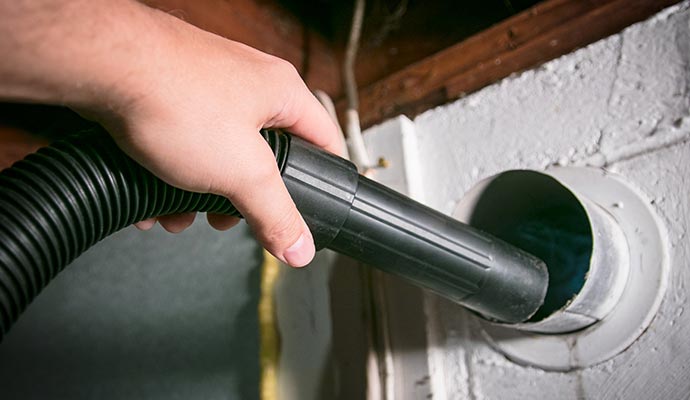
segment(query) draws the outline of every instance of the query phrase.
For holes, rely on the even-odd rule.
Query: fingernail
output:
[[[308,229],[303,232],[294,244],[284,251],[283,256],[284,260],[290,265],[294,267],[302,267],[307,265],[313,258],[315,254],[315,248],[311,234]]]

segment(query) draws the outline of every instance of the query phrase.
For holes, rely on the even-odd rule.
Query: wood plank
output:
[[[432,55],[466,39],[521,11],[541,2],[536,0],[505,1],[501,0],[469,1],[437,1],[432,3],[412,0],[392,2],[398,4],[394,10],[382,5],[372,4],[367,11],[364,24],[364,30],[356,67],[357,82],[361,87],[365,87],[394,73],[414,63]]]
[[[440,52],[411,65],[379,81],[360,90],[360,118],[363,126],[367,127],[396,115],[403,114],[412,117],[425,110],[451,101],[495,82],[513,73],[523,71],[615,33],[627,26],[644,19],[666,7],[678,2],[678,0],[547,0],[488,29]],[[345,110],[345,102],[341,100],[337,103],[340,111]]]

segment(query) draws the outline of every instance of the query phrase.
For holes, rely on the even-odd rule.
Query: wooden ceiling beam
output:
[[[668,6],[678,2],[677,0],[547,0],[459,43],[408,66],[370,85],[360,88],[359,97],[361,124],[366,127],[402,113],[412,117],[431,108],[452,101],[506,77],[513,73],[524,71],[615,33],[632,24],[648,17]],[[344,112],[345,102],[342,98],[338,103],[338,111]]]

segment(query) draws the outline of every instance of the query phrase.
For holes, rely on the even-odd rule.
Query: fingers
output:
[[[236,217],[226,215],[209,213],[207,216],[207,220],[209,224],[215,229],[220,231],[224,231],[229,229],[233,227],[239,223],[240,219]]]
[[[167,215],[158,217],[158,220],[163,228],[167,231],[171,233],[179,233],[191,226],[194,221],[196,213],[187,213]]]
[[[147,219],[134,224],[139,230],[146,231],[150,230],[158,222],[160,222],[164,229],[171,233],[180,233],[191,225],[195,218],[196,213],[185,213],[183,214],[175,214]],[[207,213],[207,219],[210,225],[216,230],[223,231],[230,229],[239,223],[240,219],[236,217],[227,215]]]
[[[302,103],[295,106],[295,122],[291,125],[286,127],[288,131],[293,133],[332,153],[341,155],[342,149],[340,145],[341,141],[339,135],[338,129],[325,109],[312,94],[307,90],[301,95],[304,96]]]
[[[194,221],[196,213],[186,213],[182,214],[175,214],[150,218],[133,224],[140,230],[145,231],[151,230],[158,220],[165,230],[171,233],[179,233],[190,226]]]
[[[285,103],[281,105],[279,114],[271,119],[270,125],[282,128],[315,144],[334,154],[342,155],[341,139],[337,127],[326,110],[304,83],[291,65],[288,66],[293,81],[294,85],[285,85],[293,89],[281,100]]]
[[[145,220],[138,222],[134,224],[139,230],[146,231],[150,230],[155,224],[156,222],[156,218],[150,218]]]
[[[255,134],[247,134],[239,160],[234,160],[235,170],[242,170],[242,174],[231,181],[223,183],[217,190],[222,192],[224,188],[233,187],[230,191],[225,188],[226,195],[242,214],[254,231],[257,238],[267,250],[287,264],[296,267],[303,267],[314,258],[315,249],[311,233],[298,212],[280,176],[273,154],[260,136]]]

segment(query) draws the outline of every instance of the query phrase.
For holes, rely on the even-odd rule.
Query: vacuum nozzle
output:
[[[429,208],[357,173],[356,167],[348,161],[325,152],[296,137],[290,137],[289,150],[281,171],[283,179],[294,201],[312,231],[317,249],[329,248],[387,272],[403,277],[416,284],[472,309],[488,319],[506,323],[523,322],[532,316],[543,303],[548,283],[548,274],[545,264],[537,258],[503,241]]]

